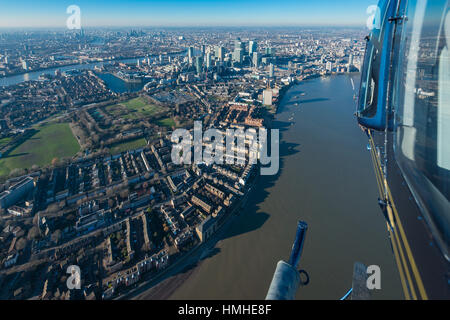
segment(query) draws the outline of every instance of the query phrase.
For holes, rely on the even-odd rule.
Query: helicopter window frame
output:
[[[378,108],[379,82],[381,57],[383,50],[383,46],[386,30],[386,24],[389,23],[388,18],[388,12],[392,0],[385,0],[379,10],[381,12],[374,17],[380,19],[380,23],[373,23],[374,26],[379,26],[379,28],[375,27],[368,38],[363,67],[363,72],[361,77],[360,94],[357,113],[361,117],[368,118],[372,118],[377,114]]]

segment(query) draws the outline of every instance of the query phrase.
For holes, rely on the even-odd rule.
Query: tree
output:
[[[52,203],[54,204],[49,205],[46,211],[47,211],[48,214],[53,214],[58,212],[59,211],[59,207],[57,203]]]
[[[121,198],[123,199],[128,198],[129,193],[128,189],[126,189],[120,192],[120,194]]]
[[[114,200],[110,198],[108,201],[108,206],[109,208],[113,208],[114,204]]]
[[[35,239],[39,238],[40,232],[39,233],[39,228],[37,226],[33,226],[29,231],[27,237],[28,240],[37,240]]]
[[[25,249],[27,242],[28,241],[24,238],[19,238],[21,239],[18,239],[15,245],[16,250],[20,251],[24,249]]]
[[[25,174],[25,170],[16,168],[11,171],[9,176],[11,177],[15,177],[24,175]]]
[[[33,225],[37,226],[39,222],[38,219],[39,219],[39,215],[37,213],[33,218]]]
[[[52,159],[52,166],[55,167],[58,165],[59,161],[60,160],[56,157]]]
[[[52,241],[56,244],[58,244],[61,239],[61,232],[60,230],[56,230],[56,231],[52,233],[51,238]]]

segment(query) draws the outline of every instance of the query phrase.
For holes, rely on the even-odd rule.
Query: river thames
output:
[[[273,126],[280,129],[280,170],[277,176],[261,176],[246,207],[238,218],[233,221],[210,254],[200,262],[194,270],[185,271],[188,275],[171,295],[169,299],[264,299],[270,284],[277,262],[282,259],[287,260],[295,236],[296,224],[299,219],[306,221],[309,226],[300,266],[310,275],[310,283],[298,291],[297,299],[340,299],[351,287],[354,262],[358,261],[368,265],[378,265],[381,269],[381,290],[372,292],[372,299],[403,299],[399,277],[389,241],[384,218],[377,204],[376,181],[367,147],[367,137],[359,128],[353,115],[355,110],[354,93],[351,76],[357,86],[359,75],[343,75],[309,80],[294,86],[285,94]]]

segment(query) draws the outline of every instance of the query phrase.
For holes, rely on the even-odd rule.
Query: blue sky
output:
[[[0,27],[65,27],[67,17],[66,9],[70,4],[78,5],[81,10],[81,21],[83,27],[102,26],[256,26],[274,25],[278,26],[295,25],[357,25],[364,26],[367,19],[366,9],[370,5],[376,4],[378,0],[207,0],[70,0],[0,0]]]

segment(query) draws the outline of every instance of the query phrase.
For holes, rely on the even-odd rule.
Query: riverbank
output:
[[[18,76],[32,73],[46,71],[50,70],[54,71],[63,68],[72,67],[74,66],[93,65],[112,62],[118,62],[135,59],[143,59],[148,56],[133,56],[131,57],[118,57],[111,59],[104,59],[100,60],[88,61],[84,63],[71,63],[58,66],[53,66],[44,68],[40,68],[32,70],[26,70],[19,72],[14,73],[0,76],[0,81],[6,78]],[[176,55],[180,55],[187,52],[185,51],[178,52],[173,52],[163,54],[168,56]],[[150,55],[147,57],[156,57],[159,55],[155,54],[154,55]]]
[[[254,185],[258,182],[258,175],[250,183],[248,190],[240,201],[236,205],[231,212],[227,213],[217,231],[205,242],[200,244],[189,252],[186,253],[166,269],[161,272],[152,279],[148,279],[120,296],[115,298],[117,300],[150,300],[163,300],[167,299],[192,275],[197,271],[203,260],[214,254],[216,245],[220,242],[227,229],[239,216],[240,212],[246,205],[249,197],[254,189]]]
[[[373,293],[372,299],[402,299],[401,287],[386,230],[386,225],[377,205],[377,190],[370,157],[366,150],[367,140],[358,127],[353,116],[354,108],[353,91],[349,75],[340,75],[303,81],[289,89],[284,96],[277,114],[273,121],[274,128],[280,129],[280,170],[277,176],[262,176],[256,184],[248,203],[239,218],[232,222],[214,249],[215,253],[200,263],[193,272],[185,272],[182,283],[178,278],[177,287],[168,299],[224,299],[241,300],[264,299],[278,261],[289,257],[297,221],[301,219],[310,224],[300,266],[310,274],[310,284],[299,291],[297,299],[340,299],[351,286],[353,265],[357,261],[370,265],[379,265],[383,273],[383,289]],[[358,81],[356,74],[354,81]]]
[[[261,177],[258,173],[252,182],[248,192],[246,192],[241,202],[229,215],[224,223],[212,238],[206,243],[200,245],[191,252],[180,258],[177,262],[155,278],[143,283],[136,288],[118,298],[119,299],[148,300],[163,300],[168,299],[187,281],[192,277],[197,275],[203,262],[219,253],[216,246],[220,246],[222,240],[226,239],[230,227],[242,217],[235,212],[240,210],[240,214],[246,211],[249,199],[258,195],[254,195],[256,188],[260,183]],[[275,109],[277,113],[285,95],[296,83],[292,83],[280,89],[279,98]],[[267,129],[281,129],[274,124],[274,120],[277,114],[276,113],[266,118],[266,125]]]
[[[57,70],[62,72],[75,69],[79,70],[84,69],[88,69],[93,70],[95,66],[100,66],[106,63],[117,62],[129,63],[136,62],[132,60],[145,58],[147,56],[140,56],[142,57],[119,58],[109,59],[97,62],[84,63],[80,64],[71,64],[57,67],[43,68],[31,71],[25,71],[11,75],[4,76],[0,76],[0,87],[5,86],[14,85],[23,82],[27,81],[38,80],[41,74],[53,74]],[[166,55],[172,56],[181,55],[187,52],[185,51],[179,51],[181,52],[166,53]],[[150,55],[150,57],[155,57],[159,55]]]

